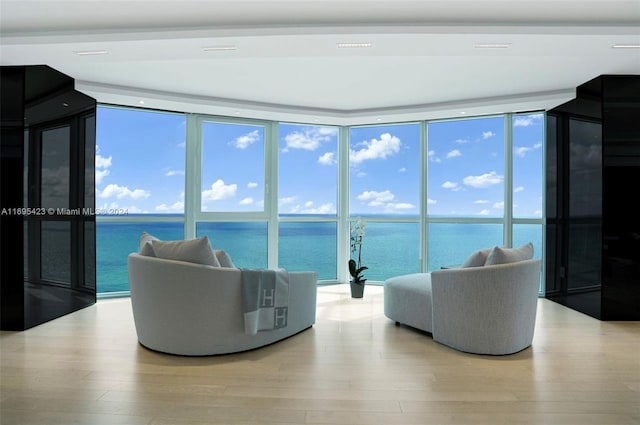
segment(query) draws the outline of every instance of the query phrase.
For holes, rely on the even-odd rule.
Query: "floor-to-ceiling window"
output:
[[[127,257],[129,253],[138,251],[138,243],[141,232],[145,231],[163,239],[171,240],[184,238],[185,142],[185,115],[148,110],[100,106],[97,111],[95,166],[97,292],[104,294],[129,291],[127,264]]]
[[[512,183],[511,187],[512,199],[512,245],[518,247],[530,241],[534,246],[534,258],[543,258],[543,227],[542,222],[544,205],[543,201],[544,197],[544,140],[545,130],[544,114],[540,113],[532,114],[516,114],[511,117],[512,143],[507,145],[512,148]]]
[[[504,244],[505,181],[505,115],[471,119],[449,120],[429,123],[427,129],[428,161],[427,165],[428,271],[442,267],[462,263],[467,256],[475,250]]]
[[[214,248],[226,249],[237,266],[250,268],[283,267],[289,270],[315,270],[323,283],[348,281],[347,261],[354,256],[349,250],[349,225],[361,218],[366,225],[362,249],[362,264],[368,266],[365,277],[369,283],[381,282],[394,275],[432,270],[462,262],[473,250],[498,245],[518,246],[532,241],[536,257],[542,257],[543,157],[544,113],[510,114],[473,118],[363,126],[341,127],[183,114],[105,106],[98,108],[96,159],[96,204],[98,208],[98,293],[128,291],[126,256],[136,250],[140,232],[147,231],[162,239],[180,239],[208,235]]]
[[[368,268],[364,274],[368,281],[382,281],[395,275],[420,272],[420,255],[421,127],[420,123],[352,127],[349,132],[349,212],[350,220],[361,218],[366,225],[363,239],[361,256],[362,264]]]
[[[278,266],[293,271],[316,270],[320,280],[337,281],[339,263],[337,258],[338,230],[337,210],[338,198],[338,149],[339,129],[335,127],[279,123],[278,128],[278,228]]]
[[[268,239],[270,202],[268,196],[267,183],[269,179],[270,159],[267,148],[269,128],[268,123],[242,120],[225,120],[218,118],[203,117],[196,120],[196,132],[189,141],[194,143],[193,163],[195,171],[194,184],[188,186],[200,187],[199,191],[193,193],[195,208],[191,213],[195,218],[195,236],[207,236],[214,248],[224,249],[232,258],[236,266],[246,268],[266,268],[268,264]]]

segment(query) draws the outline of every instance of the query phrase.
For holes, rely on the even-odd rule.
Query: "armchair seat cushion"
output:
[[[416,273],[390,278],[384,282],[384,311],[386,316],[400,323],[428,332],[432,332],[432,313],[431,290],[431,275],[427,273]]]

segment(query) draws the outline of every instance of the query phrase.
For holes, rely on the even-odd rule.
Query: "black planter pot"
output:
[[[352,281],[350,283],[351,293],[351,297],[354,298],[363,298],[363,294],[366,280],[363,280],[359,282],[361,283],[356,283]]]

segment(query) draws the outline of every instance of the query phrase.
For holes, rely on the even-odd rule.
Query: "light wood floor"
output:
[[[103,300],[90,307],[23,332],[0,332],[0,421],[1,425],[78,424],[168,425],[245,424],[593,424],[601,425],[640,424],[640,322],[602,322],[541,298],[533,347],[512,356],[494,357],[463,354],[433,341],[430,336],[395,324],[383,316],[382,287],[367,286],[364,299],[350,299],[346,285],[319,288],[317,323],[313,328],[282,342],[255,351],[219,357],[188,358],[154,353],[137,344],[129,299]]]

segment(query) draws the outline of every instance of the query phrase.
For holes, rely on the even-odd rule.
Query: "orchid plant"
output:
[[[357,261],[352,258],[348,262],[350,275],[352,276],[352,282],[363,285],[366,281],[362,273],[369,268],[361,265],[361,254],[366,224],[360,217],[356,221],[351,224],[350,235],[350,240],[351,254],[354,255],[357,251]]]

